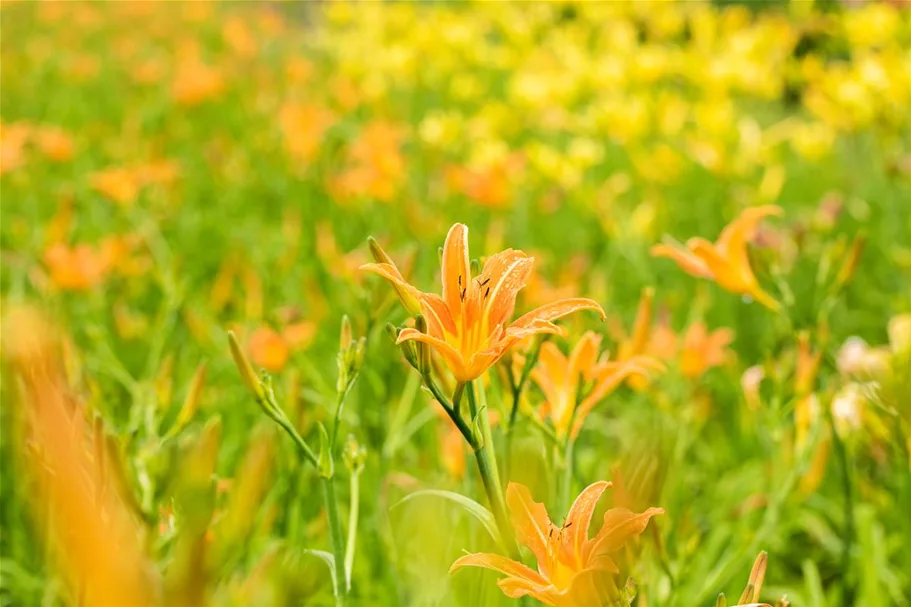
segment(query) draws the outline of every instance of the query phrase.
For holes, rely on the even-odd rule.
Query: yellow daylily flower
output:
[[[506,500],[517,539],[531,551],[537,561],[537,570],[500,555],[485,553],[468,554],[455,561],[450,569],[450,574],[466,566],[489,568],[506,575],[497,584],[510,599],[528,595],[553,607],[606,607],[621,598],[623,581],[618,567],[611,555],[621,551],[628,542],[644,531],[651,517],[665,513],[662,508],[650,508],[639,514],[624,508],[612,508],[605,513],[602,526],[594,537],[589,538],[588,532],[596,504],[605,490],[612,485],[606,481],[598,481],[585,488],[572,505],[562,527],[553,524],[543,504],[534,502],[528,488],[518,483],[510,483],[506,492]]]
[[[477,378],[493,365],[512,347],[524,338],[541,333],[560,333],[559,329],[552,321],[579,310],[587,309],[596,310],[605,318],[601,306],[591,299],[577,298],[559,300],[539,307],[507,325],[513,313],[518,292],[525,286],[533,270],[534,259],[521,251],[507,249],[488,258],[479,276],[471,277],[467,225],[456,223],[450,230],[444,244],[442,260],[442,295],[421,292],[403,280],[400,271],[391,263],[364,264],[361,269],[377,273],[391,282],[398,292],[418,300],[421,312],[427,321],[427,333],[408,327],[399,333],[398,343],[410,340],[427,343],[442,356],[457,381],[466,382]]]
[[[675,261],[683,270],[692,275],[713,280],[730,292],[750,296],[773,311],[780,310],[780,304],[761,288],[751,268],[746,247],[747,243],[753,236],[759,221],[768,216],[777,216],[783,213],[780,207],[771,204],[745,209],[739,217],[726,226],[714,244],[702,238],[695,237],[688,240],[685,247],[667,244],[659,244],[652,247],[652,256],[667,257]]]

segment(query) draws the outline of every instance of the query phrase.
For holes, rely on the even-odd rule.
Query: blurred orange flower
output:
[[[44,261],[50,273],[50,278],[53,285],[62,290],[87,290],[103,282],[111,268],[111,251],[107,247],[96,248],[84,243],[71,247],[61,243],[56,243],[46,250],[44,257]]]
[[[348,168],[335,178],[331,186],[341,197],[359,197],[370,196],[382,202],[390,202],[396,194],[404,174],[405,164],[400,149],[402,135],[401,128],[384,121],[376,121],[366,126],[348,150]]]
[[[179,63],[171,88],[172,98],[181,106],[190,107],[198,105],[222,95],[225,89],[225,82],[222,73],[219,69],[211,67],[196,58],[186,58]]]
[[[141,184],[136,173],[126,168],[116,167],[97,172],[91,176],[91,185],[98,192],[110,200],[121,205],[132,204],[137,198],[141,188]]]
[[[519,251],[508,249],[488,258],[479,277],[472,278],[468,245],[468,227],[457,223],[450,229],[443,247],[442,266],[442,295],[423,293],[404,281],[396,267],[389,263],[366,264],[361,268],[381,275],[394,285],[418,299],[428,326],[427,334],[408,327],[400,332],[397,343],[412,340],[425,343],[434,348],[446,361],[457,381],[464,382],[476,379],[501,358],[507,350],[526,337],[541,333],[559,333],[559,329],[552,321],[579,310],[587,309],[596,310],[604,317],[602,307],[592,300],[581,298],[561,300],[539,307],[507,325],[513,313],[517,294],[526,283],[533,269],[534,259]]]
[[[54,162],[68,162],[74,157],[74,145],[71,137],[62,130],[56,127],[41,127],[35,133],[35,141],[38,148],[45,157]]]
[[[311,343],[316,331],[316,327],[313,323],[302,321],[286,325],[280,332],[268,327],[260,327],[254,330],[249,340],[248,345],[251,361],[257,366],[272,372],[278,372],[285,367],[292,353],[307,348]]]
[[[558,438],[564,438],[571,429],[573,439],[577,436],[587,416],[594,407],[614,390],[626,379],[635,375],[646,375],[651,371],[663,370],[663,365],[650,356],[636,356],[624,361],[608,361],[606,352],[599,358],[601,336],[591,332],[586,332],[567,358],[553,342],[546,342],[541,347],[537,364],[530,375],[546,397],[545,409],[551,420]],[[581,391],[590,381],[592,386],[585,392]]]
[[[701,377],[708,369],[721,365],[727,360],[730,352],[729,347],[734,338],[733,330],[726,328],[722,328],[709,333],[704,322],[695,322],[687,328],[680,353],[680,362],[681,370],[685,376],[694,379]]]
[[[639,514],[623,508],[612,508],[605,513],[601,529],[593,538],[587,536],[597,502],[611,483],[600,480],[587,487],[573,502],[562,528],[553,524],[543,504],[534,502],[528,488],[518,483],[510,483],[506,491],[506,500],[517,539],[531,551],[537,561],[537,571],[501,555],[485,553],[468,554],[455,561],[450,569],[450,574],[465,566],[488,568],[507,575],[497,583],[507,597],[516,598],[528,595],[548,605],[559,607],[608,607],[623,597],[620,569],[612,556],[644,531],[651,517],[664,513],[661,508],[650,508]]]
[[[279,111],[279,122],[287,152],[295,161],[310,164],[316,156],[326,132],[334,123],[336,119],[332,112],[326,108],[314,103],[301,104],[293,103],[287,103]]]
[[[767,205],[745,209],[739,217],[725,227],[716,243],[712,243],[702,238],[695,237],[688,240],[685,248],[677,245],[661,244],[652,247],[652,255],[660,257],[667,257],[675,261],[683,270],[692,275],[713,280],[728,291],[752,297],[773,311],[780,310],[780,304],[760,287],[750,265],[746,246],[748,241],[752,239],[759,223],[764,217],[783,214],[782,208],[772,205]]]

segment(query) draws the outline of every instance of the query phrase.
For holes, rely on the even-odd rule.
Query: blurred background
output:
[[[24,359],[56,360],[49,385],[30,383],[25,395],[53,394],[77,430],[109,466],[96,486],[110,486],[116,503],[98,507],[105,522],[122,510],[125,532],[98,530],[96,540],[126,549],[169,604],[265,605],[332,604],[326,565],[301,548],[326,548],[327,532],[312,472],[251,402],[228,355],[224,330],[234,328],[254,365],[272,372],[279,397],[305,437],[331,413],[341,315],[368,344],[366,362],[345,414],[347,427],[365,453],[353,605],[508,605],[488,573],[447,573],[462,551],[484,548],[483,530],[457,509],[421,499],[392,507],[417,487],[437,487],[482,496],[448,421],[437,415],[382,327],[405,319],[385,287],[357,270],[370,259],[365,238],[373,234],[422,290],[438,290],[438,248],[452,222],[469,224],[472,251],[482,257],[511,246],[536,256],[536,276],[519,298],[521,310],[561,297],[592,296],[609,312],[604,326],[582,317],[566,324],[575,337],[588,325],[603,333],[612,352],[630,333],[643,288],[655,287],[655,322],[679,344],[666,352],[671,371],[653,390],[623,390],[595,414],[579,446],[579,484],[624,474],[640,484],[629,491],[669,512],[639,579],[641,606],[709,605],[719,591],[737,596],[758,548],[770,550],[769,598],[787,591],[793,605],[907,605],[910,587],[907,448],[891,433],[896,419],[869,405],[849,441],[855,478],[854,542],[847,551],[839,469],[818,453],[814,477],[794,454],[794,408],[778,389],[794,372],[773,373],[776,362],[795,360],[794,335],[807,330],[825,339],[818,393],[826,404],[845,383],[835,352],[848,337],[885,345],[889,317],[911,310],[911,15],[903,2],[450,3],[2,2],[0,137],[2,300],[5,311],[28,303],[46,319],[4,317],[4,347],[46,331],[42,354],[14,352],[4,368],[0,490],[0,605],[78,605],[80,564],[101,550],[58,538],[60,525],[90,525],[92,513],[53,516],[55,481],[30,433],[12,369]],[[743,208],[762,204],[781,205],[785,216],[764,225],[753,242],[755,272],[789,310],[783,319],[649,255],[662,239],[714,238]],[[533,428],[520,428],[515,477],[546,494],[549,464]],[[838,298],[826,296],[819,277],[840,264],[859,237],[864,251]],[[760,393],[772,408],[751,406],[740,378],[755,365],[777,378]]]

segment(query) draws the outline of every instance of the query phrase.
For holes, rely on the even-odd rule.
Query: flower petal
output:
[[[659,361],[649,356],[642,356],[621,362],[608,362],[601,365],[593,389],[578,406],[574,422],[573,437],[577,436],[586,417],[595,406],[628,378],[636,375],[647,376],[652,372],[665,370],[665,366]]]
[[[614,508],[607,511],[604,516],[604,521],[601,529],[595,537],[587,543],[585,548],[587,559],[593,559],[604,553],[616,552],[631,538],[640,535],[645,529],[651,517],[665,513],[662,508],[650,508],[644,512],[638,514],[624,508]]]
[[[680,247],[662,243],[652,246],[650,250],[652,256],[669,258],[678,264],[681,269],[690,274],[697,277],[708,278],[712,278],[712,273],[702,260],[692,254],[688,251]]]
[[[783,209],[775,205],[764,205],[762,206],[748,208],[742,211],[740,215],[723,229],[717,241],[716,246],[720,254],[739,264],[748,263],[746,252],[746,243],[755,236],[756,229],[761,220],[770,216],[783,216]]]
[[[442,298],[438,295],[430,293],[422,293],[420,301],[421,303],[421,310],[425,317],[428,323],[428,332],[429,334],[443,338],[445,332],[454,335],[457,330],[454,321],[448,308]]]
[[[544,505],[534,501],[528,488],[520,483],[510,482],[505,493],[505,500],[510,513],[510,519],[516,533],[516,539],[528,548],[534,554],[539,570],[545,575],[549,575],[546,569],[548,562],[548,548],[551,532],[554,527]]]
[[[470,270],[470,262],[468,246],[468,228],[464,224],[456,223],[450,228],[443,247],[442,264],[442,297],[450,311],[453,318],[458,319],[461,315],[462,303],[472,288]]]
[[[580,310],[595,310],[599,312],[602,320],[606,317],[601,306],[593,300],[585,298],[569,298],[543,305],[522,316],[511,324],[510,328],[517,328],[528,327],[537,321],[544,321],[549,322]]]
[[[570,508],[563,526],[562,541],[562,546],[564,557],[574,563],[580,569],[583,565],[583,547],[588,538],[588,531],[595,507],[602,495],[612,484],[606,481],[598,481],[590,485],[582,491],[574,501]]]
[[[552,584],[544,587],[524,579],[511,577],[498,580],[498,585],[505,595],[510,598],[520,598],[523,596],[528,595],[545,604],[553,606],[556,604],[547,596],[556,590]]]
[[[453,563],[449,570],[450,574],[466,566],[480,567],[494,570],[510,577],[528,581],[533,584],[546,587],[549,583],[541,574],[521,563],[500,555],[487,553],[473,553],[462,556]]]
[[[490,327],[506,323],[512,315],[515,307],[515,300],[518,293],[526,284],[534,267],[534,258],[526,256],[522,251],[508,249],[490,257],[486,262],[477,284],[479,295],[484,303],[483,316]]]
[[[451,345],[445,341],[412,328],[405,328],[400,332],[396,343],[400,344],[405,341],[412,340],[425,343],[435,348],[445,360],[453,374],[460,381],[468,381],[471,379],[463,379],[467,372],[465,362],[459,352]]]

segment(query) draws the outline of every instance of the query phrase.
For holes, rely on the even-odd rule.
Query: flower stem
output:
[[[846,605],[854,605],[854,589],[850,579],[850,573],[852,558],[852,545],[855,537],[852,479],[847,447],[838,430],[830,407],[828,411],[828,419],[834,447],[842,473],[842,485],[844,496],[844,527],[842,561],[842,602]]]
[[[513,376],[511,368],[507,370],[512,398],[512,402],[508,422],[505,428],[504,474],[508,481],[511,475],[512,445],[515,425],[518,416],[519,402],[524,388],[532,370],[537,362],[542,345],[551,336],[547,335],[542,339],[537,340],[534,347],[527,357],[518,381]]]
[[[571,488],[574,471],[574,449],[575,441],[570,437],[566,437],[564,444],[564,448],[562,456],[562,460],[563,468],[559,486],[558,497],[558,505],[562,508],[563,512],[567,512],[570,505]]]
[[[345,550],[345,557],[344,564],[346,589],[350,589],[350,582],[352,574],[353,564],[356,548],[357,533],[359,512],[359,471],[352,471],[350,477],[350,504],[347,542]]]
[[[345,572],[345,562],[344,547],[334,485],[334,477],[321,479],[324,501],[327,512],[334,563],[334,574],[336,581],[335,603],[337,607],[344,607],[347,599],[347,582]]]
[[[469,402],[470,412],[480,432],[480,443],[474,447],[474,451],[482,481],[493,511],[494,516],[506,549],[510,557],[518,561],[520,557],[512,526],[506,513],[505,501],[500,481],[492,435],[485,403],[479,408],[477,395],[475,391],[474,382],[467,384],[466,390]]]

